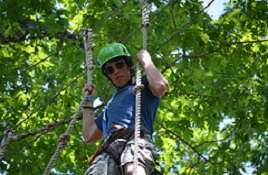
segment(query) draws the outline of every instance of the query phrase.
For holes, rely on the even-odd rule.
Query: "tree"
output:
[[[266,1],[249,0],[231,1],[227,4],[225,13],[217,20],[212,20],[205,11],[201,1],[196,0],[186,1],[175,0],[165,1],[151,0],[150,25],[148,31],[148,49],[152,54],[157,65],[169,81],[169,92],[162,100],[155,127],[154,139],[159,149],[160,156],[158,168],[167,174],[241,174],[249,168],[256,174],[264,175],[268,170],[267,130],[268,102],[268,47],[267,42],[268,26],[268,6]],[[105,1],[94,1],[54,0],[48,1],[9,0],[1,1],[0,40],[0,63],[1,74],[0,94],[1,140],[5,137],[5,132],[12,130],[15,136],[6,147],[4,157],[1,163],[1,171],[10,174],[42,174],[57,145],[57,138],[64,132],[71,117],[77,109],[82,98],[81,90],[85,82],[85,56],[81,31],[85,27],[92,28],[94,34],[93,55],[95,66],[93,80],[97,87],[97,96],[105,103],[112,92],[112,88],[101,74],[96,61],[98,49],[106,42],[117,41],[125,43],[134,55],[141,46],[141,22],[139,1],[123,1],[119,0]],[[87,161],[94,151],[97,145],[84,145],[81,134],[81,121],[78,121],[70,137],[70,141],[63,151],[53,170],[52,174],[63,173],[83,174],[87,166]]]

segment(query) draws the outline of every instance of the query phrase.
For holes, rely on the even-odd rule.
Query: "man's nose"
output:
[[[115,66],[113,66],[114,71],[114,75],[115,74],[121,70],[119,69]]]

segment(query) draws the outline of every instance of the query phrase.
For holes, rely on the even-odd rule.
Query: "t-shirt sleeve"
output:
[[[153,97],[160,98],[156,96],[151,92],[151,90],[149,88],[149,83],[146,76],[143,76],[142,79],[142,83],[144,86],[144,92],[148,95],[152,97]]]
[[[95,119],[95,122],[99,130],[100,129],[103,133],[102,121],[103,123],[103,113],[105,112],[101,112]]]

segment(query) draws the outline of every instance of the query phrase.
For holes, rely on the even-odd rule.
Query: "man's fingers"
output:
[[[84,93],[85,91],[86,95],[90,95],[94,92],[95,88],[95,86],[91,84],[86,84],[84,88]]]

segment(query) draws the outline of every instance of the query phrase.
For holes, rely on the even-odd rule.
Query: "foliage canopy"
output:
[[[155,63],[169,81],[169,92],[162,100],[156,121],[154,138],[160,154],[158,167],[166,174],[242,174],[250,168],[253,174],[266,175],[268,171],[268,56],[268,8],[267,1],[250,0],[230,1],[226,6],[225,13],[217,20],[211,19],[199,0],[171,0],[165,1],[151,0],[150,25],[148,29],[148,49],[152,55]],[[52,128],[11,141],[7,147],[0,171],[18,175],[33,174],[42,174],[57,145],[57,139],[66,128],[68,119],[76,110],[82,98],[81,90],[86,78],[84,61],[85,57],[81,32],[82,28],[92,28],[94,34],[93,55],[95,60],[99,48],[108,42],[117,41],[125,43],[135,59],[135,54],[141,46],[141,29],[140,4],[137,0],[128,1],[116,0],[107,1],[67,0],[1,0],[0,5],[0,74],[1,78],[0,91],[0,127],[2,139],[6,129],[10,128],[18,135],[57,121],[64,121]],[[87,166],[87,161],[94,151],[97,145],[84,145],[81,134],[81,121],[79,121],[71,134],[69,143],[62,152],[53,172],[83,174]],[[106,102],[112,92],[112,88],[96,66],[93,73],[94,82],[98,88],[96,96]]]

